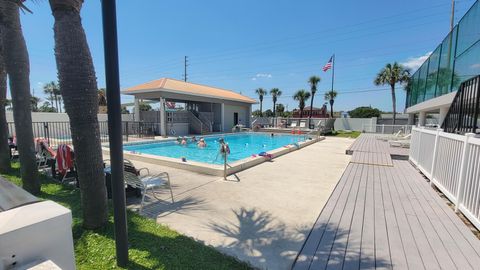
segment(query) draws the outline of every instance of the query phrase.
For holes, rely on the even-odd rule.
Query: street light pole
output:
[[[128,240],[126,210],[126,203],[124,181],[123,170],[124,172],[123,155],[122,128],[120,90],[117,31],[116,14],[116,5],[115,0],[101,0],[102,8],[103,30],[104,46],[105,68],[107,96],[108,120],[109,141],[111,165],[112,190],[114,214],[114,228],[116,249],[117,265],[121,267],[126,267],[128,263]]]

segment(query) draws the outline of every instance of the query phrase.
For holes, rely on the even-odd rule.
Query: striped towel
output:
[[[72,151],[71,147],[65,144],[63,144],[58,146],[56,157],[57,168],[58,172],[64,175],[67,173],[70,168],[73,168],[73,162]]]

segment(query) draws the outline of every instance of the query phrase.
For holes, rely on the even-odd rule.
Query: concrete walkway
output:
[[[214,176],[209,176],[172,168],[162,167],[140,162],[135,162],[136,167],[147,167],[153,172],[168,171],[171,177],[175,199],[174,204],[152,200],[144,208],[144,214],[157,219],[158,223],[165,224],[181,233],[212,246],[225,253],[263,269],[289,269],[320,212],[324,206],[350,160],[351,156],[345,155],[345,151],[353,143],[352,139],[328,137],[325,140],[236,174],[238,178],[230,177],[232,181],[225,181]],[[169,199],[165,193],[165,200]]]

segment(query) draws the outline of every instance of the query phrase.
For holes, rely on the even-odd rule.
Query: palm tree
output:
[[[392,64],[388,63],[377,75],[374,81],[375,86],[388,84],[391,88],[392,103],[393,113],[393,125],[395,125],[396,119],[396,102],[395,87],[397,83],[407,83],[410,77],[410,73],[408,69],[406,69],[401,65],[396,62]]]
[[[263,116],[263,109],[262,111],[263,99],[264,97],[267,93],[267,91],[262,88],[259,88],[255,90],[255,93],[259,96],[260,106],[260,115]]]
[[[57,112],[62,112],[61,105],[61,92],[59,87],[57,83],[53,82],[52,83],[52,93],[54,98],[57,111]]]
[[[330,117],[333,118],[334,116],[334,111],[333,109],[334,101],[336,98],[338,93],[334,90],[330,90],[330,91],[325,92],[324,99],[329,102],[330,106]]]
[[[107,106],[106,91],[106,89],[104,88],[100,88],[102,89],[99,89],[97,93],[98,93],[98,106]]]
[[[5,173],[9,172],[11,168],[10,157],[10,149],[8,143],[8,126],[6,118],[6,109],[7,101],[6,97],[7,91],[7,74],[5,69],[4,58],[4,52],[1,40],[1,37],[0,40],[0,173]],[[0,36],[2,36],[1,27],[0,28]]]
[[[98,120],[97,116],[98,110],[98,90],[95,71],[90,51],[81,21],[80,11],[84,0],[49,0],[50,5],[54,19],[55,54],[58,71],[60,89],[64,100],[64,108],[70,119],[73,146],[74,146],[81,193],[81,202],[83,213],[83,226],[88,229],[94,229],[102,227],[106,224],[108,214],[106,190]]]
[[[44,85],[44,93],[50,96],[48,98],[53,108],[54,104],[55,104],[55,108],[57,112],[59,112],[58,107],[58,97],[60,93],[60,90],[57,84],[53,81]]]
[[[32,95],[31,97],[31,101],[32,111],[34,112],[38,112],[38,104],[41,100],[40,98]]]
[[[270,90],[270,95],[272,96],[273,104],[273,109],[274,117],[276,117],[276,105],[278,97],[282,95],[282,91],[281,90],[277,88],[274,88]]]
[[[21,26],[19,13],[20,7],[24,8],[23,1],[0,1],[0,23],[3,30],[2,36],[4,49],[4,55],[5,69],[8,75],[13,105],[13,111],[15,122],[15,129],[22,132],[17,132],[17,146],[19,154],[20,168],[21,177],[22,177],[23,188],[33,194],[38,194],[40,191],[40,184],[35,154],[31,111],[30,88],[30,84],[29,80],[30,70],[29,58],[26,44]]]
[[[305,102],[309,99],[311,94],[307,91],[302,89],[300,90],[299,90],[294,94],[293,99],[299,102],[300,116],[301,119],[303,116],[303,111],[305,107]]]
[[[317,86],[318,84],[321,80],[321,78],[317,76],[311,76],[308,81],[311,87],[311,101],[310,105],[309,122],[309,128],[311,124],[311,120],[313,112],[313,103],[315,94],[317,90]]]

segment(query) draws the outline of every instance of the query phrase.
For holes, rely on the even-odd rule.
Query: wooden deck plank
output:
[[[343,193],[344,196],[340,196],[336,206],[330,218],[327,223],[326,233],[325,231],[318,246],[315,254],[312,259],[312,263],[309,269],[325,269],[328,262],[329,256],[332,250],[333,245],[340,225],[341,218],[346,207],[348,203],[351,199],[350,194],[356,190],[353,188],[355,185],[355,176],[361,165],[354,165],[354,167],[352,170],[353,173],[350,177],[353,181],[350,182],[350,186],[348,192]]]
[[[409,194],[409,200],[413,207],[413,210],[417,219],[430,246],[433,254],[435,255],[437,261],[442,268],[447,269],[455,269],[456,267],[451,258],[443,242],[434,227],[427,212],[425,212],[422,206],[422,197],[416,195],[418,194],[412,190],[408,184],[411,179],[406,176],[405,172],[398,173],[400,181],[397,181],[406,194]],[[401,171],[397,168],[395,168],[396,171]]]
[[[367,168],[368,178],[366,189],[365,202],[365,210],[364,215],[362,236],[361,245],[360,265],[360,269],[371,269],[375,268],[375,259],[371,260],[375,257],[375,241],[374,218],[374,182],[372,178],[373,171],[371,166],[363,165]]]
[[[413,199],[410,194],[406,193],[400,181],[402,181],[402,177],[397,170],[392,170],[395,179],[393,182],[401,203],[405,211],[407,218],[408,223],[413,235],[423,262],[426,269],[439,269],[440,266],[434,253],[433,248],[429,242],[414,210],[414,205],[412,205],[411,200]]]
[[[360,179],[359,189],[352,221],[347,247],[345,254],[345,259],[343,269],[359,269],[360,265],[360,258],[361,242],[363,230],[364,211],[365,205],[366,188],[368,179],[368,171],[363,165],[362,171],[359,177]]]
[[[417,189],[423,194],[427,204],[431,207],[448,234],[455,243],[463,257],[465,257],[471,266],[475,268],[480,264],[480,257],[477,251],[480,246],[480,242],[465,225],[446,204],[444,200],[439,197],[425,180],[418,176],[418,172],[406,161],[395,161],[395,166],[397,166],[405,172],[413,179],[418,179],[418,181],[409,181],[414,184],[411,189]],[[457,259],[457,257],[452,256],[453,258]]]
[[[447,205],[408,161],[392,160],[390,155],[394,152],[387,143],[379,140],[373,135],[362,135],[363,139],[355,141],[350,148],[353,152],[351,163],[347,167],[343,175],[318,218],[292,269],[445,269],[476,269],[480,263],[480,242]],[[393,166],[384,166],[390,160]]]
[[[419,207],[423,209],[426,217],[428,218],[446,250],[450,258],[457,269],[472,269],[472,265],[469,264],[467,259],[459,249],[455,240],[451,236],[442,223],[441,220],[443,216],[438,216],[432,207],[436,207],[436,205],[432,206],[428,201],[429,200],[424,193],[425,188],[431,189],[424,179],[415,176],[410,173],[408,168],[402,167],[398,169],[404,169],[405,184],[409,186],[409,190],[418,198]],[[449,266],[449,264],[444,264],[441,262],[443,267]]]
[[[347,166],[345,171],[331,195],[324,208],[318,217],[297,258],[293,265],[292,269],[299,270],[303,270],[309,268],[318,246],[321,240],[326,228],[327,223],[333,211],[336,207],[338,201],[345,189],[349,189],[348,183],[354,178],[349,176],[352,174],[352,170],[354,166]]]
[[[423,261],[417,244],[413,233],[408,222],[407,213],[406,213],[402,203],[398,192],[395,186],[397,179],[389,170],[388,172],[390,177],[388,179],[392,181],[387,181],[387,185],[390,195],[391,200],[399,230],[402,243],[407,260],[407,264],[409,269],[425,269]]]
[[[392,264],[392,269],[408,269],[407,260],[396,216],[395,211],[388,186],[388,182],[392,181],[392,178],[385,167],[381,167],[379,175],[382,180],[380,183],[382,191],[382,197],[384,204],[385,218],[388,238],[389,240],[389,246]]]
[[[326,269],[333,270],[338,270],[343,269],[345,259],[346,249],[348,244],[348,240],[350,237],[352,221],[354,214],[356,202],[357,198],[359,194],[359,186],[361,182],[359,178],[355,177],[352,190],[351,191],[347,203],[343,212],[331,251],[328,260],[327,264]],[[359,166],[356,176],[364,170],[363,166]],[[315,266],[317,265],[312,265],[312,269],[320,269]]]
[[[382,180],[380,176],[380,166],[373,166],[373,173],[372,177],[374,182],[374,198],[375,228],[375,247],[376,269],[392,269],[389,242],[387,231],[387,227],[384,209],[384,205],[382,191]]]

